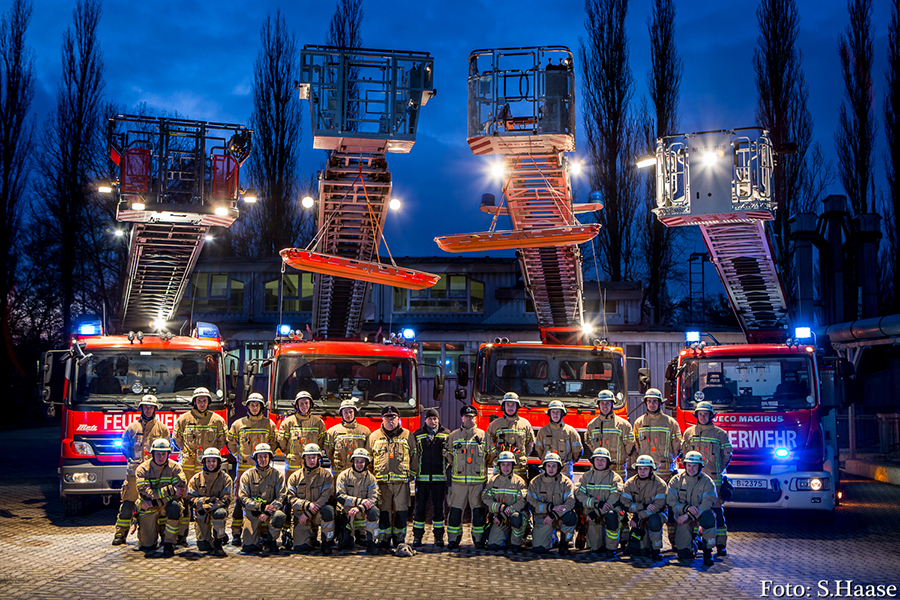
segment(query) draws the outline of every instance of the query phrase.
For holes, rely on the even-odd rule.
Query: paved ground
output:
[[[300,598],[369,600],[405,598],[460,599],[653,598],[696,598],[825,597],[819,580],[834,597],[849,597],[856,589],[846,585],[884,585],[882,597],[891,597],[889,585],[900,585],[900,488],[869,480],[855,479],[845,482],[844,499],[833,525],[801,516],[729,514],[730,556],[708,569],[701,568],[699,558],[689,567],[678,566],[671,552],[663,551],[664,562],[657,565],[623,560],[599,563],[579,552],[572,558],[538,558],[527,552],[514,557],[475,552],[467,545],[458,553],[425,551],[412,558],[355,554],[328,557],[316,556],[247,557],[232,553],[220,560],[182,549],[174,559],[144,559],[131,538],[127,546],[111,547],[115,507],[101,508],[81,518],[64,518],[56,487],[56,430],[40,429],[0,432],[0,451],[5,458],[0,488],[0,598],[138,598],[180,596],[195,598]],[[787,590],[776,585],[803,586]]]

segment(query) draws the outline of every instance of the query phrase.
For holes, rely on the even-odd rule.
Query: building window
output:
[[[285,274],[283,278],[284,283],[283,290],[282,308],[283,312],[312,312],[313,284],[313,273],[299,273],[297,274]],[[278,291],[281,277],[265,283],[264,290],[264,312],[279,312],[279,296]]]
[[[244,300],[244,282],[229,278],[227,274],[211,273],[195,273],[192,277],[187,292],[182,300],[181,310],[185,311],[206,312],[242,312]]]
[[[599,298],[585,298],[584,303],[584,312],[587,314],[599,314],[601,309],[601,302]],[[617,300],[606,300],[602,303],[603,311],[608,315],[618,313],[618,304]]]
[[[393,312],[398,313],[480,313],[484,312],[484,283],[470,278],[465,275],[451,275],[443,275],[435,286],[421,290],[409,290],[395,287],[393,294]]]
[[[428,342],[421,343],[421,364],[439,365],[443,365],[443,372],[446,377],[455,377],[457,374],[457,369],[459,357],[466,354],[466,347],[464,342],[454,343]],[[433,370],[425,370],[430,377]]]

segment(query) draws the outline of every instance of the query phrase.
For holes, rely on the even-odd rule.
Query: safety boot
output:
[[[460,542],[458,541],[449,541],[446,547],[450,550],[456,550],[459,548]]]
[[[187,537],[187,533],[183,535],[179,535],[176,540],[175,545],[175,546],[180,547],[188,547]]]
[[[267,542],[267,546],[271,554],[278,556],[281,552],[279,544],[277,540],[272,539]]]
[[[232,540],[231,542],[233,546],[240,547],[242,544],[241,540],[242,532],[241,530],[232,530]]]
[[[688,562],[693,560],[695,553],[689,548],[684,548],[686,549],[681,549],[677,551],[677,557],[679,561],[683,561]]]
[[[126,540],[126,535],[121,533],[116,533],[112,542],[112,545],[115,546],[124,544]]]
[[[309,552],[313,548],[309,544],[305,543],[304,544],[298,545],[293,546],[293,550],[295,553],[304,554]]]
[[[322,554],[326,556],[332,555],[333,544],[333,540],[327,539],[322,542]]]
[[[720,544],[716,546],[717,553],[716,551],[716,556],[724,557],[727,556],[727,552],[726,547],[724,544]]]
[[[559,543],[559,547],[558,552],[560,556],[568,556],[570,553],[568,540],[561,540]]]
[[[444,529],[434,529],[434,546],[440,548],[444,547]]]
[[[212,550],[212,546],[209,541],[203,540],[197,540],[197,550],[200,552],[208,552]]]
[[[218,557],[222,557],[226,556],[223,546],[223,541],[220,537],[214,540],[214,542],[212,551],[212,555]]]
[[[510,545],[509,548],[512,554],[519,554],[521,551],[521,545]]]
[[[659,562],[662,560],[660,550],[655,548],[651,550],[650,557],[652,562],[657,563],[655,562]]]
[[[175,552],[175,545],[171,543],[164,543],[163,545],[162,556],[165,558],[169,558],[174,556]]]
[[[292,534],[288,532],[284,532],[282,536],[282,544],[285,549],[289,549],[292,548],[293,544]]]
[[[703,552],[703,566],[710,566],[714,565],[714,561],[713,561],[711,549],[704,547]]]
[[[413,543],[412,541],[412,546],[416,548],[421,547],[423,544],[422,540],[423,536],[423,534],[419,532],[414,532]]]

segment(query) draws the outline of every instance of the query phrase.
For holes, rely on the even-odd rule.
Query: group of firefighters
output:
[[[588,424],[584,437],[564,421],[568,409],[557,400],[547,407],[549,423],[537,431],[520,415],[518,394],[506,393],[501,402],[501,414],[484,431],[476,426],[474,407],[462,406],[462,427],[452,432],[441,426],[436,409],[426,409],[422,427],[413,433],[403,428],[396,407],[386,406],[381,410],[382,426],[374,432],[356,421],[356,401],[346,400],[340,405],[341,422],[327,430],[321,418],[313,414],[313,397],[303,390],[296,395],[293,413],[276,429],[260,393],[250,394],[245,403],[248,414],[228,428],[223,418],[209,410],[210,392],[201,386],[192,393],[192,409],[178,418],[171,436],[181,453],[180,463],[169,458],[172,448],[168,429],[154,417],[160,406],[152,394],[140,401],[141,416],[124,431],[122,448],[129,462],[113,544],[123,544],[136,514],[140,549],[154,557],[160,539],[164,558],[173,555],[177,545],[186,545],[190,521],[194,521],[198,550],[225,557],[227,516],[232,515],[232,543],[245,553],[278,554],[282,548],[304,554],[320,546],[324,555],[362,543],[371,555],[406,541],[409,510],[413,508],[413,547],[423,545],[427,511],[431,505],[434,546],[455,549],[461,544],[464,510],[470,507],[472,544],[480,550],[520,552],[530,525],[532,553],[544,554],[554,549],[567,556],[578,528],[591,552],[600,559],[613,559],[622,548],[631,556],[661,560],[664,522],[679,561],[691,561],[702,548],[705,566],[713,564],[712,549],[725,556],[727,538],[721,496],[723,471],[732,457],[727,433],[713,424],[713,405],[700,401],[695,408],[697,423],[682,434],[676,420],[661,412],[662,394],[652,387],[644,395],[646,412],[632,424],[614,413],[615,395],[606,389],[596,397],[600,414]],[[235,481],[223,470],[221,448],[226,447],[238,465]],[[573,464],[589,452],[590,469],[573,484]],[[541,459],[540,473],[529,480],[528,457],[534,448]],[[286,458],[284,473],[274,467],[274,451],[280,447]],[[674,467],[679,456],[685,468],[679,474]],[[415,488],[415,507],[410,506],[412,484]]]

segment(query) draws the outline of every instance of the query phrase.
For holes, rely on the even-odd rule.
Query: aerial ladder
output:
[[[182,119],[121,115],[109,120],[109,148],[111,161],[118,166],[119,180],[107,187],[117,193],[116,217],[122,223],[132,223],[120,318],[123,330],[165,323],[173,318],[211,227],[229,227],[238,217],[238,201],[241,195],[240,167],[250,153],[251,131],[244,126]]]
[[[386,153],[408,153],[414,145],[420,110],[435,93],[433,86],[433,59],[428,53],[337,48],[324,46],[305,46],[301,54],[300,97],[309,101],[314,147],[328,151],[327,165],[319,174],[317,234],[307,249],[287,248],[280,253],[287,265],[315,273],[312,327],[314,336],[335,340],[359,338],[370,284],[374,283],[416,289],[434,286],[439,276],[398,267],[389,252],[390,263],[381,263],[379,251],[392,190],[392,180],[386,157]]]

